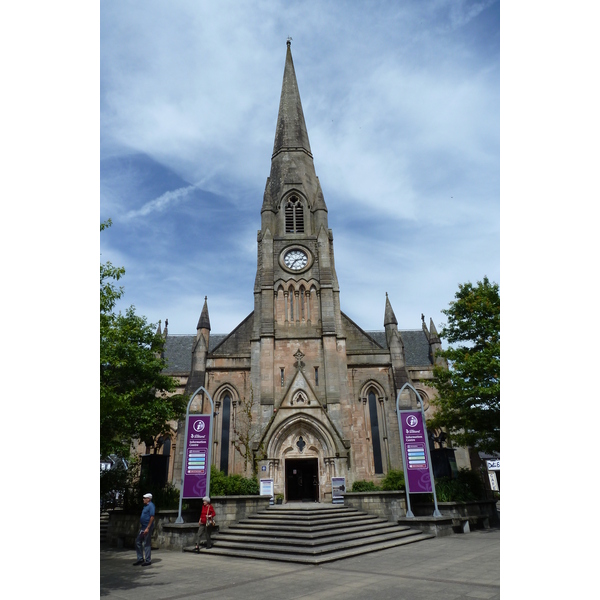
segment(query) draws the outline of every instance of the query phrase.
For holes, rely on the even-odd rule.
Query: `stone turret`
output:
[[[430,354],[435,365],[443,367],[448,368],[448,364],[446,359],[442,357],[436,355],[438,351],[442,350],[441,340],[439,336],[433,321],[430,317],[429,338]]]
[[[196,341],[192,350],[192,359],[191,372],[186,387],[185,393],[189,395],[193,394],[199,387],[205,385],[206,364],[209,344],[210,329],[211,329],[207,303],[207,297],[205,296],[204,304],[197,326]]]
[[[208,347],[210,331],[211,329],[209,316],[207,302],[207,297],[205,296],[203,308],[197,325],[197,330],[196,339],[198,340],[201,335],[205,338],[206,346]]]
[[[400,389],[409,379],[408,373],[406,367],[404,344],[398,330],[398,323],[391,305],[386,291],[386,300],[384,318],[384,325],[387,343],[390,351],[392,365],[392,369],[396,390]]]

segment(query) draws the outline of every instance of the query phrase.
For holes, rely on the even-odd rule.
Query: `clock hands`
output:
[[[297,251],[291,251],[284,257],[284,262],[287,267],[292,270],[297,270],[301,269],[306,266],[308,261],[306,256],[303,252]]]

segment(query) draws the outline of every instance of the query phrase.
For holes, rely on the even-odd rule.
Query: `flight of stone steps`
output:
[[[213,535],[215,545],[209,550],[202,548],[199,553],[204,553],[309,564],[319,564],[428,539],[435,536],[347,507],[315,504],[305,504],[274,506],[256,513],[220,532]],[[194,546],[183,548],[188,552],[194,552]]]
[[[109,512],[101,512],[100,517],[100,542],[103,543],[107,541],[107,535],[109,520]]]

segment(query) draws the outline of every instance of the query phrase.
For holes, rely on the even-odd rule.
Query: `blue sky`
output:
[[[401,328],[420,328],[422,312],[439,326],[460,282],[480,280],[484,275],[499,283],[500,256],[499,163],[500,58],[499,1],[376,1],[372,2],[104,2],[100,3],[101,220],[112,218],[113,227],[101,235],[101,259],[126,268],[122,308],[132,304],[153,323],[168,318],[170,333],[193,333],[206,295],[213,333],[228,333],[253,310],[253,287],[256,270],[256,238],[265,183],[269,172],[282,81],[287,37],[292,36],[292,52],[315,165],[329,211],[329,224],[333,234],[342,310],[364,329],[382,329],[386,291]]]

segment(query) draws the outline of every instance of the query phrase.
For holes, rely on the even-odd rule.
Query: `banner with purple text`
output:
[[[433,492],[429,465],[427,447],[428,440],[421,411],[399,411],[400,415],[402,434],[401,438],[406,467],[405,480],[408,493],[429,493]]]
[[[194,498],[201,498],[205,496],[207,491],[207,479],[209,466],[208,462],[209,458],[209,435],[211,423],[211,415],[189,415],[187,426],[188,437],[187,442],[187,455],[184,457],[185,465],[183,491],[183,498],[189,499]]]

